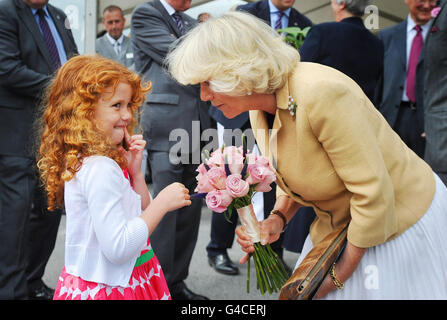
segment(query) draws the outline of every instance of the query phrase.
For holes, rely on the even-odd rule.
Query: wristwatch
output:
[[[283,228],[281,232],[284,232],[287,226],[287,220],[284,214],[280,211],[275,209],[271,211],[270,215],[276,215],[280,217],[282,219],[283,223]]]

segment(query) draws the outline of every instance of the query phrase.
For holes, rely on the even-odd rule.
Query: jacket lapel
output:
[[[447,1],[445,0],[443,0],[439,5],[439,6],[441,9],[441,11],[443,10],[447,10]],[[437,20],[440,15],[440,11],[436,17],[435,17],[431,26],[432,29],[436,24]]]
[[[290,14],[288,27],[299,27],[299,19],[298,14],[294,9],[290,10]]]
[[[120,58],[125,56],[128,50],[128,46],[130,45],[129,37],[128,39],[125,35],[123,38],[123,41],[121,47],[122,47],[121,50],[121,56]]]
[[[50,14],[55,25],[58,33],[62,40],[64,47],[64,49],[68,59],[70,58],[69,54],[71,53],[71,42],[68,36],[68,34],[63,17],[60,16],[57,12],[52,6],[48,4],[47,7],[49,14]]]
[[[191,21],[190,17],[184,13],[182,12],[180,12],[180,16],[182,17],[183,24],[185,31],[185,33],[194,28],[196,24],[195,21]]]
[[[159,0],[155,0],[154,2],[153,0],[153,6],[161,13],[165,20],[168,24],[173,32],[177,37],[180,37],[181,36],[177,26],[173,19],[166,10]]]
[[[271,131],[268,126],[268,122],[265,113],[262,111],[250,111],[250,121],[254,129],[255,127],[254,133],[258,147],[263,155],[269,158],[269,160],[276,172],[277,169],[277,161],[276,157],[278,153],[277,136],[282,127],[282,123],[277,111],[281,110],[288,109],[288,99],[289,95],[288,80],[283,87],[276,91],[276,95],[277,109],[273,126]]]
[[[261,154],[269,158],[269,131],[268,124],[267,120],[263,111],[259,111],[255,110],[255,111],[249,111],[250,121],[252,128],[257,128],[253,132],[256,139],[257,146],[260,150]]]
[[[17,13],[19,17],[27,28],[32,36],[34,40],[50,70],[54,69],[47,46],[38,26],[30,8],[22,1],[19,1],[15,3],[18,7]]]
[[[401,66],[401,70],[405,70],[402,72],[406,73],[407,61],[406,61],[407,39],[407,21],[405,20],[399,27],[398,32],[396,32],[394,36],[396,41],[395,42],[398,47],[396,51],[400,53],[398,56],[400,60],[399,62]]]
[[[269,25],[271,25],[270,12],[270,10],[268,0],[265,0],[260,3],[260,4],[259,18],[264,20],[268,22]]]

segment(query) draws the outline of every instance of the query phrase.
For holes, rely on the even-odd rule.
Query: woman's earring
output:
[[[252,94],[252,92],[250,91],[246,94],[249,96],[253,95]]]

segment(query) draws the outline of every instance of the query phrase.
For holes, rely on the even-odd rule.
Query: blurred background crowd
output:
[[[180,181],[193,191],[197,166],[191,163],[172,164],[169,160],[169,151],[173,144],[168,138],[172,129],[181,128],[192,134],[192,121],[198,121],[202,130],[217,128],[220,145],[239,145],[241,140],[226,134],[227,129],[251,132],[247,113],[230,120],[207,102],[201,102],[198,86],[179,86],[165,71],[163,60],[173,42],[198,24],[231,10],[244,10],[263,20],[275,30],[291,27],[306,31],[302,45],[298,48],[302,61],[319,63],[335,68],[355,80],[401,138],[418,156],[426,160],[443,181],[447,184],[447,75],[445,1],[425,0],[268,0],[255,1],[223,0],[154,0],[149,3],[139,0],[0,0],[0,128],[3,132],[0,144],[0,299],[52,299],[54,290],[42,281],[46,266],[54,250],[63,210],[49,212],[46,207],[46,199],[38,180],[33,153],[34,133],[33,120],[44,90],[53,73],[75,54],[96,53],[119,62],[153,83],[153,90],[146,100],[140,120],[147,144],[143,165],[153,196],[171,182]],[[195,250],[203,250],[203,262],[212,270],[229,277],[238,275],[240,271],[229,255],[234,241],[234,230],[238,222],[235,214],[229,223],[222,214],[211,213],[208,238],[206,247],[196,247],[203,203],[197,203],[165,217],[150,239],[163,268],[173,299],[192,300],[208,298],[206,292],[194,292],[187,287],[185,281],[191,273],[198,273],[191,261]],[[285,232],[273,246],[280,257],[287,251],[299,254],[315,215],[312,208],[301,208]],[[275,187],[271,192],[259,195],[253,201],[258,220],[266,218],[274,207],[275,193]],[[204,146],[199,142],[191,141],[186,158]],[[295,266],[285,263],[290,275]]]

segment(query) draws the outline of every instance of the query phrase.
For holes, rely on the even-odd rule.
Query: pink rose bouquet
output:
[[[270,186],[276,179],[275,175],[271,168],[267,158],[251,153],[247,153],[246,144],[246,139],[243,135],[243,147],[223,147],[215,151],[211,155],[207,154],[197,170],[198,174],[196,178],[198,183],[193,196],[205,198],[207,206],[212,211],[225,214],[226,219],[236,209],[245,231],[253,239],[255,250],[253,255],[257,276],[257,284],[262,294],[275,292],[281,289],[288,277],[281,261],[268,243],[265,247],[260,244],[260,234],[259,225],[253,210],[251,199],[255,192],[267,192],[271,190]],[[247,292],[249,292],[250,274],[250,259],[248,263],[247,286]]]

